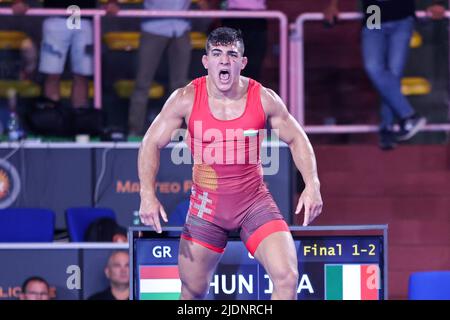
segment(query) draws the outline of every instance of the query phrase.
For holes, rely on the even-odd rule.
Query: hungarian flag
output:
[[[357,264],[325,264],[325,300],[379,300],[380,277],[379,266],[376,264],[361,265]]]
[[[140,300],[178,300],[181,292],[181,282],[177,266],[157,265],[159,266],[140,266],[139,270],[140,278]]]

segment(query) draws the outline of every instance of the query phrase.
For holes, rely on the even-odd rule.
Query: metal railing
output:
[[[125,17],[130,18],[137,17],[141,18],[156,17],[201,18],[256,18],[279,19],[279,43],[280,47],[279,60],[280,67],[279,70],[279,80],[280,96],[287,103],[288,77],[287,67],[288,45],[288,20],[285,14],[279,11],[235,11],[231,10],[227,11],[215,10],[204,11],[200,10],[181,11],[131,10],[124,9],[119,11],[115,17]],[[81,11],[81,17],[93,17],[94,47],[94,107],[101,108],[102,104],[101,87],[102,89],[101,40],[101,18],[106,15],[106,11],[101,9],[87,9]],[[25,14],[29,16],[61,16],[68,17],[70,16],[65,9],[29,9]],[[12,9],[8,8],[0,8],[0,15],[13,15]]]
[[[306,13],[298,16],[294,26],[294,32],[290,38],[290,92],[289,99],[291,107],[291,112],[297,120],[305,129],[309,133],[329,133],[333,134],[340,133],[356,133],[375,132],[380,128],[376,125],[357,124],[353,125],[307,125],[305,122],[305,85],[304,74],[305,70],[304,51],[304,24],[308,21],[323,21],[325,16],[321,13]],[[338,20],[358,20],[362,18],[364,14],[357,12],[345,12],[338,15]],[[422,131],[450,131],[450,124],[427,124]],[[424,18],[428,17],[427,13],[423,11],[417,11],[415,15],[419,18]],[[450,19],[450,11],[446,11],[445,18]]]

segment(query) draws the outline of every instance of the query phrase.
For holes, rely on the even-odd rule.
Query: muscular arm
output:
[[[320,182],[318,176],[316,161],[315,155],[311,144],[305,132],[294,118],[289,113],[281,98],[274,92],[270,89],[262,88],[261,95],[261,99],[267,116],[271,126],[276,132],[281,140],[288,144],[290,149],[296,166],[300,172],[305,183],[305,189],[300,197],[298,205],[295,213],[298,214],[301,210],[305,205],[305,217],[303,225],[306,226],[316,217],[321,213],[322,205],[322,201],[320,193]]]
[[[159,168],[160,158],[160,149],[164,147],[171,141],[171,137],[181,126],[185,117],[193,102],[191,96],[192,88],[188,85],[187,87],[176,90],[169,98],[163,107],[160,113],[155,119],[146,133],[139,150],[138,159],[138,173],[140,181],[140,194],[141,198],[140,215],[143,223],[154,227],[157,232],[161,232],[161,227],[159,219],[159,213],[167,223],[167,216],[163,208],[157,199],[155,187],[156,177]]]

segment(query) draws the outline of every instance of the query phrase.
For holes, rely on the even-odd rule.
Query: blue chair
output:
[[[188,198],[179,203],[171,214],[169,215],[168,220],[168,226],[183,226],[186,220],[187,215],[189,208],[190,203],[190,199]]]
[[[106,208],[82,207],[74,207],[66,209],[66,222],[69,235],[71,242],[84,242],[85,233],[90,224],[97,219],[107,217],[116,220],[116,214],[112,209]]]
[[[424,272],[420,272],[412,273],[409,278],[408,299],[413,300],[450,300],[450,271],[428,271]]]
[[[52,242],[54,238],[55,214],[52,210],[37,208],[9,208],[5,209],[0,209],[0,242]]]

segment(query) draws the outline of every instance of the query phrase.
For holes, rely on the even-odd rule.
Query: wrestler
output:
[[[160,150],[171,141],[171,135],[186,122],[188,131],[188,144],[193,155],[193,182],[188,215],[181,237],[178,260],[179,272],[182,284],[181,299],[203,299],[207,293],[212,276],[225,248],[229,232],[237,229],[249,252],[263,265],[273,284],[272,299],[295,299],[298,280],[297,256],[292,236],[284,219],[263,181],[263,172],[259,152],[265,126],[267,120],[280,139],[289,145],[295,163],[305,181],[305,188],[300,196],[296,210],[297,215],[304,208],[304,226],[309,225],[322,211],[322,201],[315,157],[312,146],[302,128],[289,113],[281,98],[272,90],[264,87],[258,82],[240,75],[248,62],[244,54],[244,44],[240,31],[224,27],[215,29],[207,38],[206,53],[202,58],[203,65],[207,70],[207,76],[195,79],[186,86],[177,90],[171,95],[145,135],[139,151],[138,166],[141,189],[140,217],[143,224],[153,227],[157,232],[161,232],[160,216],[167,222],[167,215],[155,194],[155,179],[159,166]],[[230,144],[230,133],[234,137]]]

